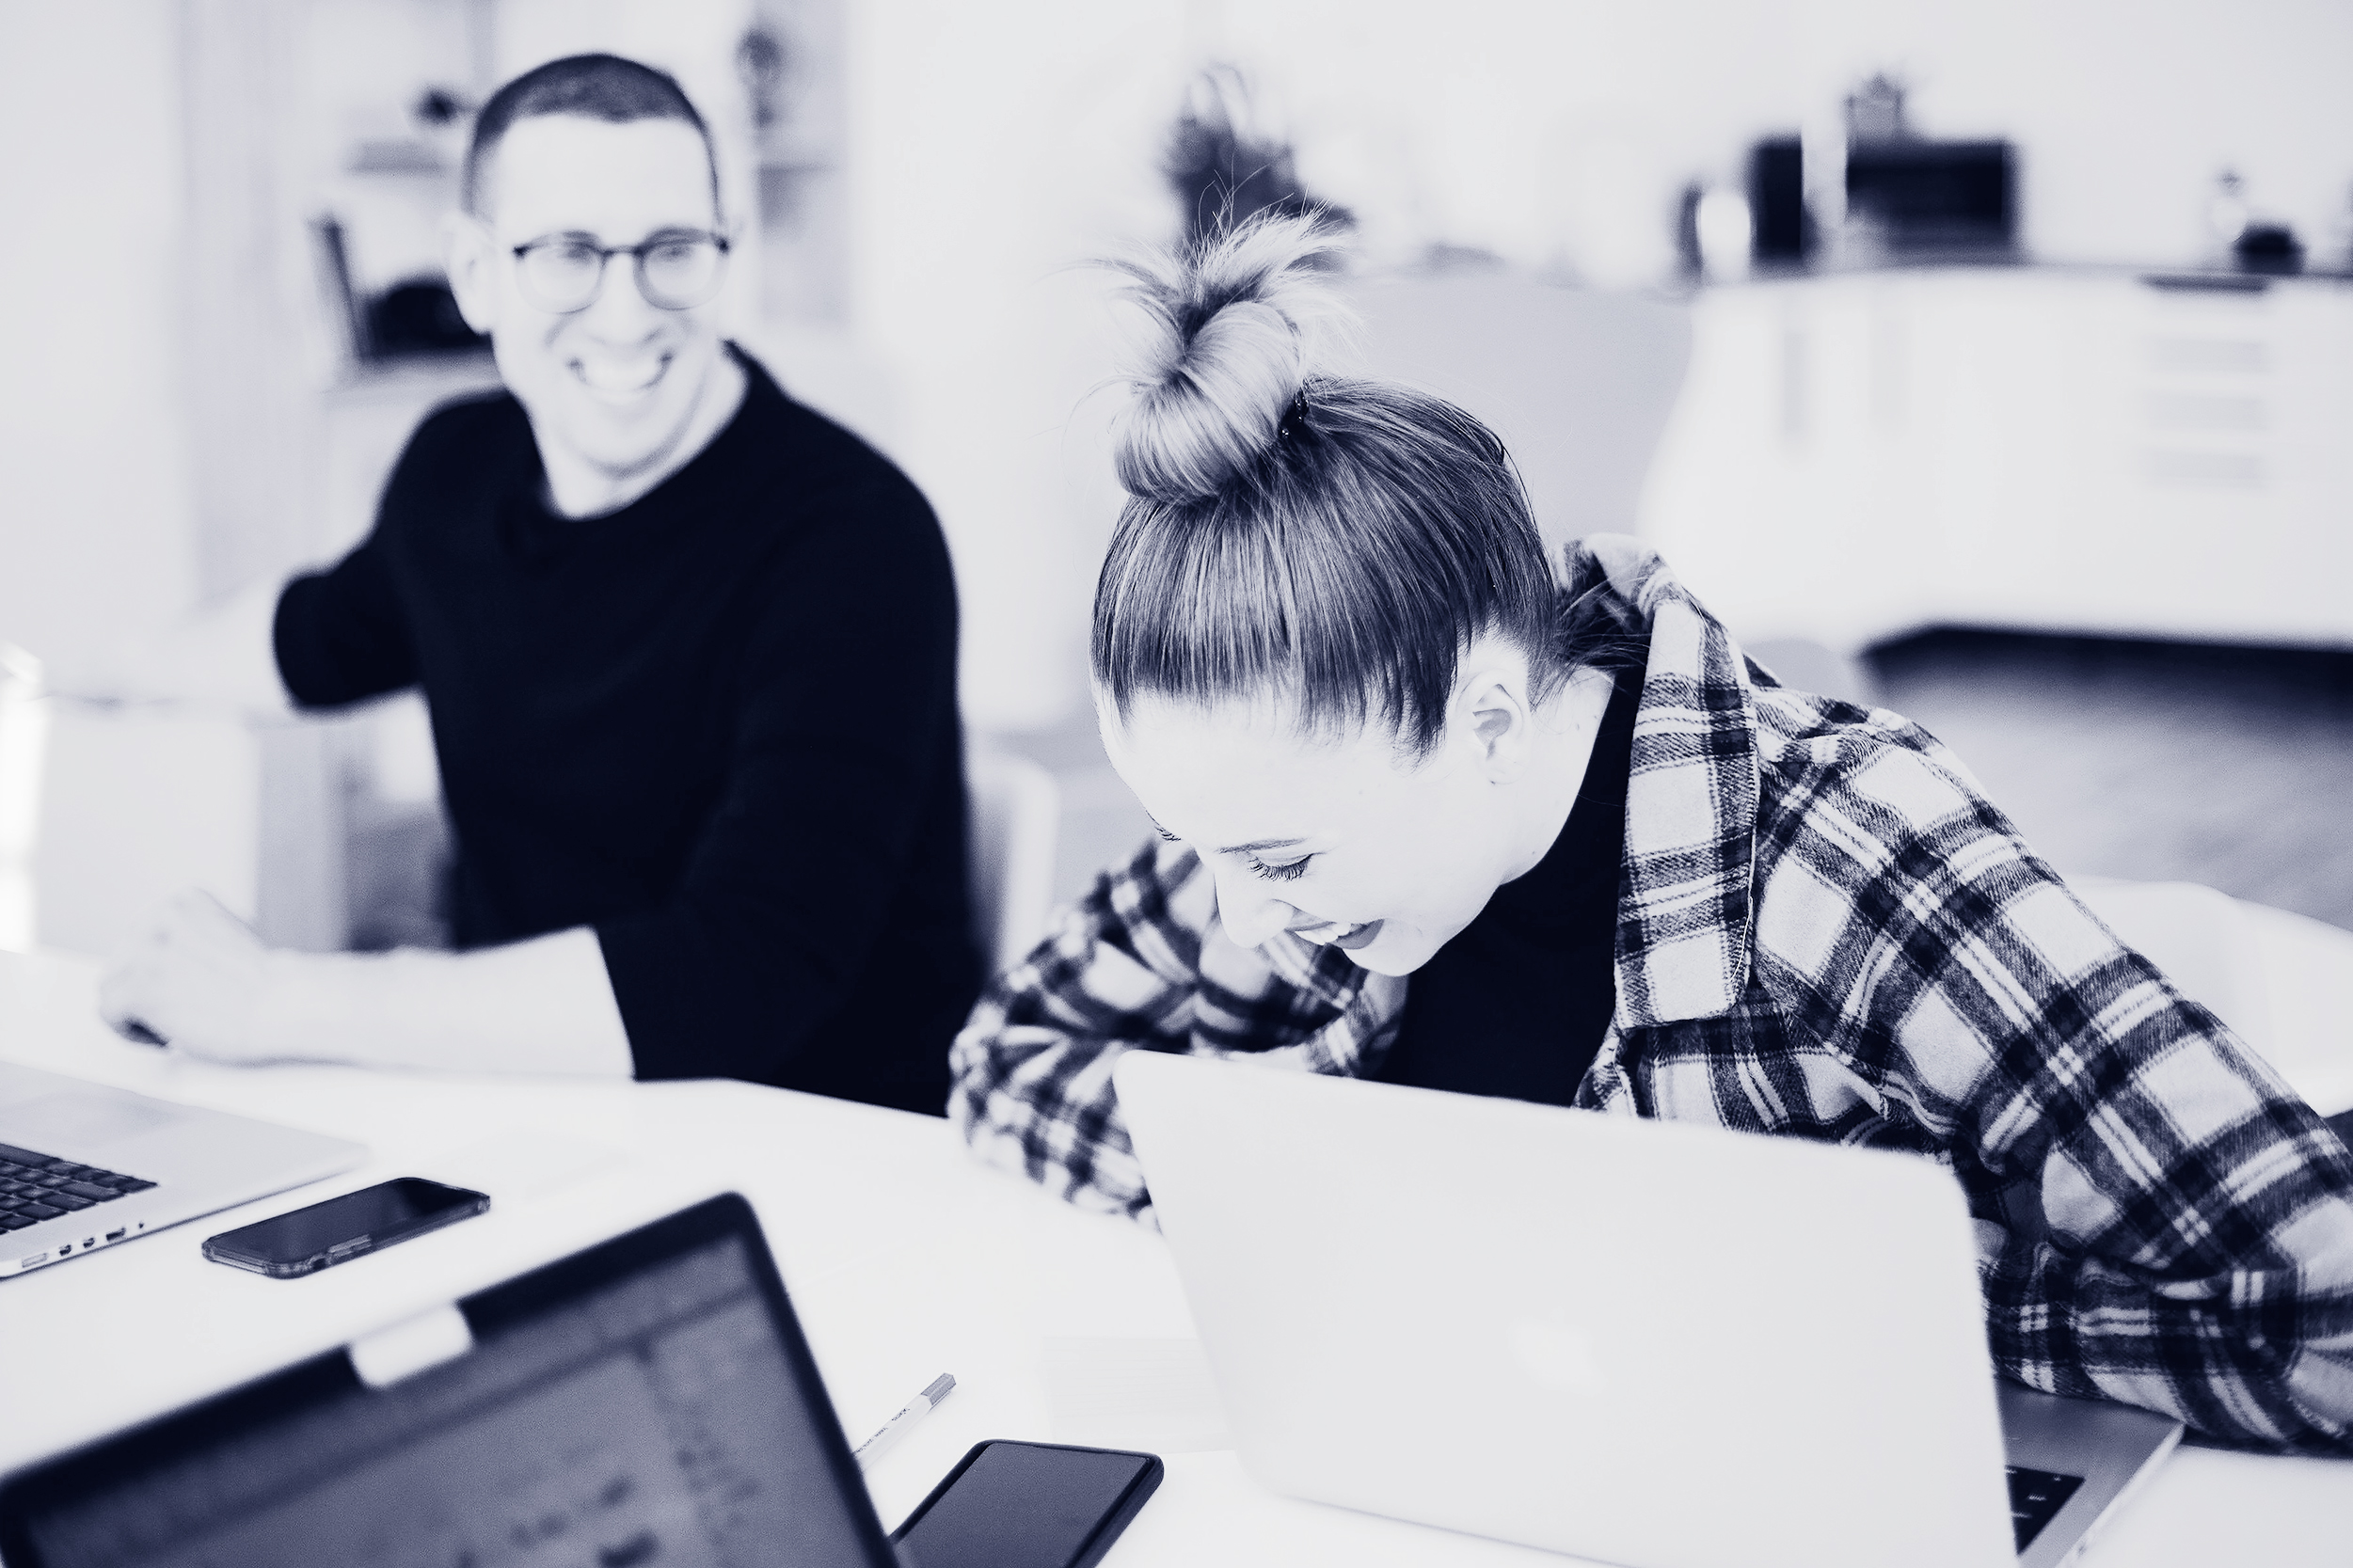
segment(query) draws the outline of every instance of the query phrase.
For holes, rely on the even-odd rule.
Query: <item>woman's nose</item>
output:
[[[1218,872],[1216,877],[1219,919],[1229,938],[1240,945],[1255,947],[1288,927],[1296,912],[1292,905],[1264,892],[1246,871]]]

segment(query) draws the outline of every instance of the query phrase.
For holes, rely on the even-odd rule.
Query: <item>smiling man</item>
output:
[[[545,65],[501,88],[480,114],[448,245],[450,280],[468,321],[490,337],[505,392],[441,408],[421,425],[388,483],[374,532],[337,565],[288,583],[248,641],[242,690],[319,710],[417,687],[427,696],[457,850],[452,917],[460,952],[318,956],[269,951],[210,897],[191,893],[167,910],[154,937],[108,977],[102,1005],[117,1025],[219,1060],[328,1059],[421,1068],[666,1078],[727,1075],[937,1114],[946,1098],[945,1052],[979,980],[968,933],[961,743],[955,702],[956,601],[944,539],[922,497],[887,461],[787,394],[721,333],[718,304],[730,247],[707,128],[675,81],[634,61],[591,55]]]

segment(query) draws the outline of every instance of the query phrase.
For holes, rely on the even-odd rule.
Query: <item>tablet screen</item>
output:
[[[360,1385],[344,1365],[339,1388],[315,1362],[295,1371],[310,1383],[281,1415],[134,1472],[24,1522],[45,1568],[276,1568],[332,1561],[359,1568],[488,1568],[542,1563],[622,1568],[867,1560],[851,1511],[843,1507],[814,1425],[795,1385],[740,1240],[730,1237],[481,1334],[469,1354],[379,1391]]]

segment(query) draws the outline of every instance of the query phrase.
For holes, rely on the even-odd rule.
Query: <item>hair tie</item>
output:
[[[1303,384],[1289,404],[1278,426],[1278,439],[1288,439],[1304,431],[1308,407],[1306,388]]]

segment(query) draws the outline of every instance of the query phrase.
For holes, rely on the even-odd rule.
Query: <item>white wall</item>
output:
[[[1664,214],[1683,179],[1737,177],[1741,151],[1754,136],[1831,118],[1855,82],[1883,69],[1912,84],[1914,120],[1929,135],[2009,135],[2023,150],[2025,240],[2043,259],[2181,265],[2206,245],[2200,215],[2220,167],[2236,166],[2259,213],[2286,219],[2344,266],[2353,198],[2353,119],[2343,99],[2353,67],[2353,8],[2331,0],[1678,0],[1638,6],[1601,0],[1260,0],[1205,9],[1216,47],[1260,75],[1298,139],[1302,174],[1336,199],[1361,208],[1376,244],[1398,253],[1438,240],[1482,245],[1532,264],[1566,264],[1600,280],[1635,283],[1664,261]]]
[[[182,168],[176,8],[168,0],[124,0],[108,6],[102,26],[82,7],[9,1],[0,8],[0,207],[8,215],[7,250],[0,261],[0,344],[6,344],[7,373],[0,376],[0,637],[57,661],[76,659],[133,626],[160,624],[194,601],[195,574],[182,397],[180,270]]]
[[[1932,134],[2010,134],[2026,152],[2026,237],[2040,255],[2170,264],[2196,257],[2200,207],[2218,166],[2237,166],[2258,208],[2291,220],[2316,245],[2343,248],[2353,139],[2341,85],[2353,77],[2353,8],[2336,0],[2052,1],[1677,0],[1640,8],[1592,0],[1455,0],[1444,6],[1357,0],[1047,0],[984,8],[941,0],[861,0],[850,8],[852,319],[858,341],[888,372],[889,443],[942,510],[964,585],[967,705],[984,727],[1048,723],[1077,707],[1086,596],[1115,505],[1090,391],[1114,364],[1099,277],[1062,270],[1124,237],[1164,238],[1176,218],[1156,169],[1186,73],[1221,55],[1256,71],[1295,132],[1310,182],[1360,211],[1375,253],[1398,257],[1439,239],[1622,285],[1651,278],[1665,257],[1665,209],[1685,178],[1731,175],[1749,137],[1826,113],[1858,75],[1890,66],[1914,80],[1916,119]],[[20,372],[0,389],[0,636],[62,655],[178,610],[195,595],[178,344],[181,185],[176,8],[169,0],[116,0],[104,8],[0,0],[0,125],[12,148],[0,184],[19,234],[74,237],[11,248],[0,320]],[[493,7],[496,69],[590,38],[670,57],[707,98],[726,99],[723,38],[746,6],[503,0]],[[455,25],[452,0],[414,0],[419,16]],[[368,0],[346,19],[388,18],[395,0]]]
[[[938,508],[954,550],[962,595],[965,711],[977,728],[1016,728],[1053,722],[1083,702],[1083,633],[1093,572],[1118,503],[1089,389],[1109,372],[1103,275],[1070,270],[1121,240],[1165,235],[1175,211],[1153,173],[1169,115],[1189,67],[1182,9],[1169,0],[1041,0],[1017,8],[937,0],[866,0],[852,8],[850,159],[853,214],[851,311],[855,331],[890,364],[898,386],[895,452]]]
[[[2025,241],[2049,260],[2178,266],[2202,260],[2203,206],[2220,166],[2236,166],[2259,213],[2291,220],[2321,259],[2344,265],[2352,180],[2353,6],[2329,0],[1673,0],[1636,7],[1618,0],[1054,0],[982,8],[937,0],[863,0],[852,8],[853,322],[898,386],[894,450],[942,510],[964,585],[967,708],[981,726],[1022,727],[1078,711],[1087,594],[1116,504],[1089,390],[1116,363],[1099,277],[1057,271],[1123,238],[1165,239],[1176,218],[1156,169],[1185,76],[1209,59],[1237,60],[1259,80],[1312,189],[1357,210],[1375,260],[1409,260],[1436,241],[1487,248],[1525,267],[1630,291],[1656,283],[1671,261],[1668,215],[1685,180],[1736,179],[1752,138],[1828,119],[1858,79],[1888,68],[1914,83],[1914,119],[1928,135],[2011,136],[2022,148]],[[1446,376],[1425,354],[1423,380]]]

